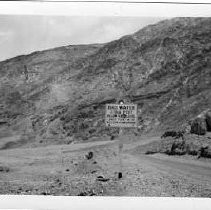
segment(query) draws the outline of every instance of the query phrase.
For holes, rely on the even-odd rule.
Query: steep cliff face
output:
[[[161,131],[168,128],[178,128],[183,126],[191,119],[204,110],[211,107],[211,18],[176,18],[160,22],[157,24],[148,26],[135,33],[109,43],[98,45],[67,46],[23,56],[16,57],[0,63],[1,87],[1,130],[6,126],[19,132],[25,130],[32,133],[39,139],[45,139],[57,137],[62,138],[70,137],[88,139],[93,136],[112,135],[117,130],[106,128],[104,124],[105,103],[115,102],[120,95],[127,98],[138,105],[139,112],[139,129],[135,132],[152,131]],[[31,124],[30,129],[23,126]]]

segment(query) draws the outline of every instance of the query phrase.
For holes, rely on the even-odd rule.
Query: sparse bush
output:
[[[96,129],[95,128],[91,128],[87,131],[91,134],[92,134],[96,132]]]
[[[184,132],[180,131],[166,131],[161,137],[161,138],[172,137],[176,138],[176,139],[181,137],[182,138],[183,138]]]

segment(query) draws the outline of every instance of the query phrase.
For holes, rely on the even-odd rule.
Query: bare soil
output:
[[[119,139],[124,143],[124,151],[122,155],[123,165],[122,171],[123,177],[118,179],[119,166],[118,145],[118,140],[110,141],[100,141],[63,145],[57,145],[33,148],[23,148],[0,150],[0,165],[2,169],[0,172],[0,194],[21,194],[44,195],[52,195],[109,196],[168,196],[191,197],[211,197],[211,163],[209,159],[198,159],[188,156],[168,156],[164,154],[145,155],[145,154],[134,152],[136,148],[147,144],[154,141],[160,141],[159,137],[146,137],[133,138],[128,136],[124,136]],[[93,152],[93,157],[87,158],[88,152]]]

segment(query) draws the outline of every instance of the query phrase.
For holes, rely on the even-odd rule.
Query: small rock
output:
[[[5,166],[0,166],[0,172],[9,172],[11,170],[7,167]]]
[[[78,196],[93,196],[98,195],[93,191],[95,190],[87,190],[89,191],[85,191],[78,194]]]
[[[67,172],[71,170],[67,169],[66,169]]]
[[[77,195],[78,196],[86,196],[88,194],[86,192],[82,192]]]
[[[122,173],[120,171],[118,174],[118,178],[121,179],[122,177]]]
[[[93,158],[93,152],[87,152],[89,153],[85,155],[85,158],[88,159],[88,160]]]
[[[111,135],[110,140],[113,140],[117,137],[115,135]]]
[[[89,193],[89,196],[93,196],[98,195],[93,191],[95,190],[91,190]]]
[[[102,176],[98,176],[97,178],[97,182],[98,181],[106,182],[109,181],[109,178],[105,178]]]

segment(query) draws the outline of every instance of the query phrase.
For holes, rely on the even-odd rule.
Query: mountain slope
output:
[[[81,139],[85,140],[95,136],[110,135],[115,135],[118,129],[107,129],[104,124],[105,103],[115,102],[118,98],[123,97],[138,104],[139,126],[135,133],[158,131],[159,132],[168,128],[176,128],[183,127],[191,119],[204,110],[211,107],[211,18],[175,18],[160,22],[154,25],[147,26],[136,33],[108,43],[99,45],[83,45],[62,47],[10,59],[0,63],[0,72],[1,78],[0,83],[1,111],[0,115],[1,123],[1,131],[10,129],[19,133],[32,133],[35,139],[50,142],[54,139]]]

